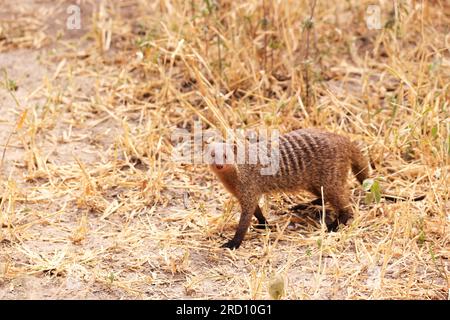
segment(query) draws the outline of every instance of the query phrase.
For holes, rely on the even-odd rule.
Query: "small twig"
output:
[[[264,71],[267,72],[267,28],[268,22],[267,18],[266,1],[264,0],[263,3],[263,15],[262,24],[264,35],[264,55],[263,59]]]
[[[304,57],[305,65],[305,73],[306,93],[306,102],[307,108],[310,108],[310,92],[309,71],[309,59],[310,37],[310,31],[313,27],[313,19],[317,0],[313,0],[313,2],[311,6],[311,13],[309,18],[305,23],[304,27],[306,30],[306,42],[305,59]]]
[[[196,20],[195,13],[196,15],[195,8],[195,0],[191,0],[191,14],[193,22],[194,27],[196,24]]]
[[[219,64],[220,75],[222,76],[222,64],[221,49],[221,45],[220,41],[221,42],[219,34],[217,33],[216,37],[217,37],[218,54],[218,58]]]
[[[3,168],[4,159],[6,154],[6,149],[7,149],[10,142],[10,140],[13,134],[22,126],[24,121],[27,114],[27,110],[24,110],[17,121],[15,126],[11,132],[9,134],[3,150],[1,159],[0,164],[0,168]],[[17,107],[20,109],[20,104],[17,98],[13,92],[12,91],[10,87],[6,69],[2,69],[2,70],[4,74],[4,84],[5,88],[9,93],[15,102]]]

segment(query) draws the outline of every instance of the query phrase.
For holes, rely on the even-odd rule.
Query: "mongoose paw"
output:
[[[266,225],[256,224],[252,226],[254,227],[253,228],[261,230],[265,230],[266,229]]]
[[[254,225],[253,224],[253,228],[257,229],[264,230],[267,228],[270,228],[268,224],[266,223],[259,223]]]
[[[227,242],[222,245],[221,248],[238,249],[240,245],[240,243],[238,243],[232,240],[231,240]]]
[[[346,225],[349,219],[349,217],[345,215],[346,216],[341,216],[333,221],[329,223],[326,223],[327,228],[328,232],[335,232],[338,230],[339,226],[343,226]]]
[[[328,223],[326,224],[328,232],[336,232],[338,228],[339,224],[339,222],[337,219],[333,221],[334,222]]]
[[[350,216],[346,214],[340,214],[338,218],[339,224],[346,225],[348,222],[350,218]]]

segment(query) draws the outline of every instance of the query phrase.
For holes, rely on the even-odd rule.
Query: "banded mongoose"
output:
[[[349,190],[347,184],[348,172],[350,167],[361,184],[369,175],[369,169],[368,162],[357,146],[346,137],[317,129],[301,129],[279,136],[279,170],[274,174],[265,175],[261,174],[262,164],[236,163],[227,163],[216,159],[226,159],[226,154],[219,157],[216,150],[211,151],[212,162],[209,167],[218,177],[228,191],[236,197],[240,204],[242,212],[234,238],[221,247],[238,248],[242,242],[249,226],[253,215],[257,218],[259,225],[265,225],[267,222],[258,204],[261,196],[265,194],[284,191],[289,192],[304,190],[309,192],[321,199],[323,191],[324,200],[332,206],[336,213],[337,218],[326,226],[330,229],[335,230],[339,224],[345,224],[353,214],[349,205]]]
[[[265,227],[267,221],[258,205],[261,195],[277,192],[290,192],[302,190],[308,191],[318,197],[311,204],[322,205],[322,198],[332,206],[336,213],[336,219],[327,222],[328,230],[335,231],[339,224],[345,224],[353,214],[349,204],[349,191],[347,181],[349,168],[361,184],[369,175],[369,163],[359,149],[357,145],[344,136],[316,129],[299,129],[279,137],[278,152],[278,170],[273,174],[262,174],[261,169],[265,166],[259,162],[255,164],[249,163],[249,154],[245,155],[245,161],[241,163],[226,158],[226,144],[221,144],[220,148],[210,149],[210,168],[218,177],[228,191],[238,199],[242,210],[239,223],[235,234],[232,240],[225,243],[222,247],[234,249],[239,247],[243,240],[251,221],[253,215],[257,218],[259,227]],[[407,200],[406,198],[383,194],[382,197],[390,201]],[[415,202],[424,199],[426,195],[422,195],[409,199]],[[233,150],[233,158],[236,158],[236,150]],[[270,142],[266,147],[265,152],[270,148]],[[299,209],[305,205],[298,205]]]

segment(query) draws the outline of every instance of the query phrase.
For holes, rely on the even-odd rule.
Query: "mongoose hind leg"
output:
[[[339,225],[341,224],[345,225],[352,216],[352,213],[349,204],[349,195],[347,191],[342,191],[347,189],[343,189],[339,190],[334,190],[330,193],[328,193],[328,200],[333,208],[335,209],[337,215],[334,221],[330,223],[327,223],[327,227],[329,231],[336,231]]]
[[[326,223],[327,231],[330,232],[336,232],[338,228],[339,224],[339,221],[336,219],[330,222],[331,223]]]
[[[268,223],[261,210],[258,204],[254,212],[254,216],[257,218],[258,222],[258,224],[254,226],[255,228],[260,229],[265,229],[268,225]]]
[[[330,232],[336,232],[338,229],[339,225],[346,225],[351,216],[351,214],[349,210],[341,210],[338,214],[336,218],[334,220],[330,220],[326,222],[327,230]]]

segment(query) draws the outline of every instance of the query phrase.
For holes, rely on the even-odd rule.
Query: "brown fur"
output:
[[[345,224],[352,214],[349,204],[349,192],[347,184],[348,172],[350,167],[360,183],[368,177],[368,163],[357,146],[347,138],[340,135],[315,129],[303,129],[290,132],[280,137],[279,149],[280,153],[278,173],[271,175],[262,175],[260,171],[262,164],[211,164],[211,169],[219,178],[227,190],[237,198],[241,206],[242,211],[238,227],[233,239],[225,244],[224,247],[233,248],[238,248],[243,240],[254,214],[260,224],[265,224],[266,221],[258,205],[261,196],[265,194],[284,191],[289,192],[305,190],[320,198],[322,197],[322,188],[325,201],[329,202],[337,214],[337,219],[330,224],[328,228],[335,229],[339,223]]]

